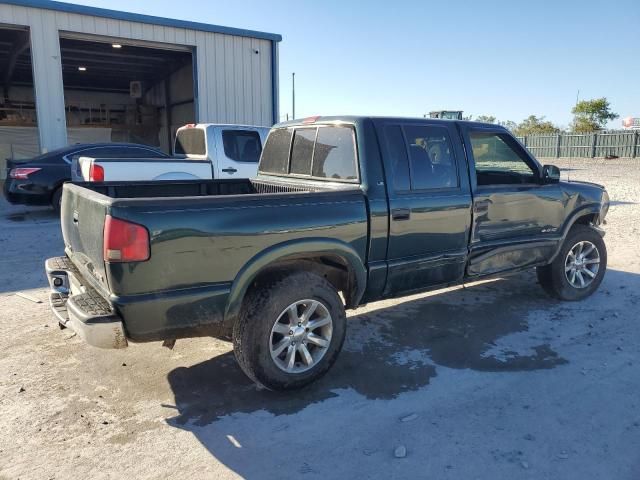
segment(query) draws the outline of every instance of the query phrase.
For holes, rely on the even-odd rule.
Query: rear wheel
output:
[[[601,236],[593,229],[585,225],[577,225],[572,228],[555,260],[549,265],[537,268],[538,279],[544,290],[551,295],[559,299],[572,301],[581,300],[591,295],[599,286],[605,274],[607,263],[607,253],[605,244]]]
[[[318,379],[328,371],[335,361],[343,345],[346,329],[346,317],[343,304],[334,287],[322,277],[306,272],[299,272],[288,275],[277,275],[248,295],[244,303],[242,312],[235,325],[233,335],[235,356],[244,373],[257,383],[271,390],[287,390],[300,388]]]
[[[59,214],[61,210],[62,188],[63,187],[59,187],[59,188],[55,190],[52,196],[51,204],[55,212]]]

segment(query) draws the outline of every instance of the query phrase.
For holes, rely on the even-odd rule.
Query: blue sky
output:
[[[565,0],[529,2],[494,0],[419,1],[275,0],[222,0],[216,1],[176,0],[86,0],[70,2],[94,6],[271,32],[281,34],[280,57],[281,115],[291,111],[291,72],[296,71],[296,113],[298,117],[319,114],[357,114],[419,116],[431,110],[458,109],[474,116],[485,114],[517,122],[531,114],[540,115],[562,126],[568,126],[578,90],[582,99],[606,96],[620,117],[640,115],[640,0],[581,1]],[[619,119],[611,122],[610,127],[620,127]]]

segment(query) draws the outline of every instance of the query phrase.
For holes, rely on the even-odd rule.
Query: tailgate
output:
[[[61,213],[61,219],[62,231],[67,255],[85,278],[93,286],[104,296],[108,296],[109,290],[105,273],[105,266],[103,258],[103,234],[105,218],[109,202],[109,198],[81,186],[65,183],[63,190]]]

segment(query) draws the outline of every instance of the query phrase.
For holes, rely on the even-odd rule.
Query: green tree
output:
[[[609,102],[605,97],[595,99],[579,101],[572,110],[574,117],[572,124],[572,131],[579,133],[588,133],[603,129],[608,121],[616,119],[620,116],[612,111]]]
[[[535,115],[531,115],[517,125],[514,131],[515,135],[520,136],[524,136],[538,134],[554,134],[560,132],[560,129],[551,122],[544,120],[545,116],[538,117]]]
[[[475,121],[479,122],[490,123],[496,123],[496,118],[495,116],[487,115],[481,115],[477,117],[476,117]]]

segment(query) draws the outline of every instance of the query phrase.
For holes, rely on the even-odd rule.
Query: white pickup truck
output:
[[[174,156],[170,158],[104,158],[85,156],[74,159],[72,166],[72,180],[77,181],[101,182],[106,181],[141,181],[203,179],[252,178],[257,174],[258,161],[265,141],[269,131],[268,127],[210,124],[189,124],[178,129],[174,145]]]

